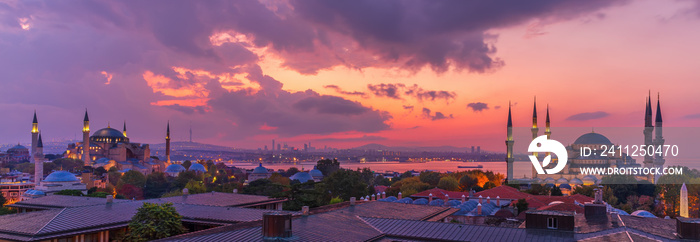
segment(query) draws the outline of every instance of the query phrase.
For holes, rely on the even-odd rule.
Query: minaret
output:
[[[651,99],[650,94],[647,99],[645,111],[645,127],[643,132],[644,134],[644,143],[647,147],[653,145],[652,135],[654,128],[652,124],[652,116]],[[648,155],[644,157],[644,167],[649,168],[654,168],[653,159],[653,155]],[[653,174],[649,172],[648,178],[648,182],[655,183]]]
[[[39,133],[38,138],[38,139],[36,143],[36,148],[32,158],[34,162],[35,168],[35,185],[39,185],[39,184],[43,179],[43,165],[44,161],[43,148],[43,144],[41,136]]]
[[[547,137],[547,139],[551,139],[550,121],[549,112],[549,106],[547,103],[546,112],[545,131],[544,133]],[[544,156],[550,156],[551,154],[551,152],[546,152],[546,155]],[[552,163],[549,164],[554,164],[554,159],[552,159]],[[558,161],[558,158],[557,159]]]
[[[680,190],[680,217],[688,218],[688,193],[687,188],[685,183],[684,182]]]
[[[170,164],[171,161],[170,156],[170,135],[169,120],[167,124],[166,135],[166,159],[168,164]]]
[[[507,165],[507,181],[511,182],[513,179],[514,174],[513,173],[514,162],[513,153],[513,147],[514,143],[512,131],[513,127],[512,128],[512,124],[511,105],[509,101],[508,121],[507,122],[507,138],[505,142],[507,147],[507,155],[506,159]]]
[[[84,166],[89,166],[91,165],[90,152],[90,148],[89,150],[90,145],[89,134],[90,130],[89,129],[89,119],[87,109],[86,109],[84,118],[83,123],[83,141],[82,145],[83,145],[82,151],[83,151],[82,157],[84,164]]]
[[[126,139],[127,135],[126,120],[125,122],[124,120],[123,129],[123,135]]]
[[[39,131],[38,128],[38,123],[37,118],[36,111],[34,111],[31,133],[32,137],[31,152],[32,156],[36,151],[37,144]]]
[[[654,148],[657,149],[657,147],[663,147],[665,141],[663,137],[662,118],[661,110],[660,105],[660,95],[658,95],[657,98],[657,108],[655,120],[655,129]],[[660,167],[664,165],[665,161],[663,154],[659,153],[655,153],[654,165],[657,167]]]
[[[537,118],[536,101],[536,97],[535,97],[533,109],[532,126],[531,130],[532,134],[532,138],[533,140],[538,137],[538,132],[539,130],[537,124]],[[532,172],[532,178],[534,179],[537,175],[537,173],[533,165]],[[532,154],[536,157],[538,157],[538,153],[536,152],[535,152]]]

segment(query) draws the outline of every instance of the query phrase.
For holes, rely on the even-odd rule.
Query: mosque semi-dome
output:
[[[79,179],[73,174],[69,172],[65,171],[55,171],[48,175],[42,182],[70,182],[79,181]]]
[[[608,138],[603,135],[596,133],[592,132],[580,136],[580,137],[575,140],[574,144],[584,145],[593,144],[612,144],[612,143]]]
[[[185,167],[179,164],[172,164],[168,166],[167,165],[165,172],[170,173],[177,173],[186,171]]]
[[[321,171],[316,168],[316,166],[314,166],[314,169],[310,170],[309,173],[312,177],[323,177],[323,175]]]
[[[308,181],[313,180],[313,178],[309,173],[305,172],[298,172],[290,177],[291,180],[297,180],[302,183],[306,183]]]
[[[197,163],[195,163],[191,165],[188,170],[190,171],[203,172],[207,172],[206,168],[201,164]]]

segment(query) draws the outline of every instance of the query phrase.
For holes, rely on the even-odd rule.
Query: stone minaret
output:
[[[34,162],[35,166],[35,185],[39,185],[39,184],[43,179],[43,165],[44,161],[43,148],[43,144],[41,136],[39,133],[38,138],[36,145],[35,151],[33,154],[32,158]]]
[[[90,141],[89,137],[90,133],[89,126],[89,119],[87,109],[86,109],[84,118],[83,123],[83,130],[82,128],[83,136],[83,141],[82,145],[83,145],[82,151],[83,151],[82,157],[84,164],[84,166],[91,166],[90,149]]]
[[[649,96],[647,100],[645,112],[645,127],[643,132],[644,134],[644,144],[648,146],[653,145],[652,135],[654,128],[652,121],[651,97]],[[653,160],[653,156],[649,155],[644,157],[644,167],[650,168],[654,168]],[[650,173],[648,176],[648,182],[655,183],[654,179],[654,175]]]
[[[505,142],[507,147],[507,155],[506,159],[507,165],[507,179],[509,182],[513,181],[513,175],[514,177],[513,170],[514,163],[513,152],[513,147],[514,143],[512,131],[513,127],[512,128],[511,106],[510,101],[509,103],[508,119],[507,124],[507,138]]]
[[[660,97],[661,96],[657,97],[657,108],[655,120],[655,137],[653,142],[654,144],[655,149],[658,149],[655,147],[663,147],[663,146],[665,142],[664,137],[663,139],[662,117],[660,106]],[[665,161],[663,154],[660,154],[656,153],[654,159],[654,165],[657,167],[661,167],[664,165]]]
[[[537,125],[537,119],[536,100],[536,96],[535,99],[533,107],[532,127],[531,130],[532,134],[532,138],[533,140],[538,137],[538,133],[539,129]],[[537,173],[533,165],[532,172],[532,178],[534,179],[537,175]],[[536,157],[538,157],[538,153],[536,152],[535,152],[532,154]]]
[[[168,120],[166,131],[166,152],[166,159],[168,164],[170,164],[171,161],[170,156],[170,133],[169,122]]]
[[[688,211],[688,193],[687,188],[685,183],[683,183],[683,184],[680,191],[680,216],[686,218],[690,217],[689,216]]]
[[[124,120],[123,129],[123,135],[126,139],[127,135],[126,120],[125,122]]]

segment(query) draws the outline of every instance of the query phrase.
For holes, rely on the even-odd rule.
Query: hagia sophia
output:
[[[121,172],[132,170],[138,171],[146,175],[151,173],[164,171],[167,166],[171,164],[170,157],[170,131],[169,122],[166,129],[166,160],[151,158],[149,144],[132,143],[127,136],[125,123],[121,132],[108,126],[95,132],[90,136],[89,118],[86,110],[83,122],[83,141],[69,144],[64,155],[65,158],[79,159],[83,161],[85,167],[97,168],[102,167],[108,170],[112,167],[116,167]],[[90,173],[86,173],[80,178],[69,172],[60,170],[53,172],[44,178],[43,164],[46,160],[43,153],[43,146],[42,137],[38,127],[38,121],[35,111],[31,129],[32,139],[31,150],[25,154],[26,148],[17,146],[7,151],[15,156],[21,156],[28,155],[35,165],[34,182],[34,188],[24,193],[27,198],[37,197],[51,194],[66,189],[81,191],[87,193],[87,184],[92,184]]]
[[[600,183],[602,175],[581,175],[581,168],[606,168],[641,167],[642,165],[626,153],[622,152],[605,156],[595,154],[584,156],[580,154],[581,148],[585,147],[598,150],[604,145],[609,147],[615,143],[600,133],[592,132],[581,135],[570,145],[566,146],[568,157],[568,162],[562,171],[556,174],[538,174],[533,166],[531,178],[514,178],[513,169],[514,158],[513,153],[513,131],[511,109],[509,106],[508,113],[506,147],[507,177],[508,181],[518,181],[522,183],[552,184],[557,185],[565,184],[569,186],[591,185]],[[664,142],[662,127],[662,117],[659,99],[657,105],[655,120],[655,124],[652,124],[652,108],[651,95],[647,99],[645,113],[644,144],[648,146],[652,145],[656,147],[663,146]],[[657,154],[653,156],[644,156],[643,167],[662,167],[665,162],[664,156]],[[534,102],[531,131],[533,140],[539,136],[538,131],[536,101]],[[549,140],[551,136],[549,107],[547,107],[544,134]],[[654,183],[656,176],[636,176],[637,180],[646,180]],[[551,168],[557,165],[558,159],[553,157],[551,163],[544,168]],[[655,129],[655,138],[651,135]]]

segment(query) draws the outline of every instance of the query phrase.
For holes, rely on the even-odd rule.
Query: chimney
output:
[[[114,199],[113,196],[114,195],[108,195],[106,198],[106,203],[108,204],[112,204]]]
[[[351,197],[350,200],[350,205],[353,206],[355,205],[356,201],[356,197]]]
[[[461,200],[462,203],[464,203],[466,199],[465,195],[462,195]]]
[[[288,238],[292,236],[292,214],[285,212],[269,212],[263,214],[263,220],[262,233],[264,241],[278,241],[284,238]]]
[[[400,191],[398,194],[398,200],[402,199],[402,194]]]
[[[377,200],[382,199],[381,194],[382,193],[377,193],[376,196]]]
[[[603,195],[603,190],[602,186],[597,187],[599,188],[594,189],[595,194],[595,198],[594,203],[598,204],[602,204],[603,202],[602,193]]]
[[[480,202],[477,206],[477,215],[482,215],[482,206]]]
[[[238,193],[238,189],[233,189],[233,193],[236,194]]]
[[[433,194],[431,192],[429,195],[429,203],[432,202],[433,198]]]
[[[490,196],[487,196],[486,203],[490,203]]]
[[[189,190],[186,188],[185,187],[182,191],[184,197],[185,196],[189,195]]]
[[[371,201],[376,201],[376,197],[373,193],[371,196]]]
[[[368,197],[365,197],[364,199],[365,203],[367,201],[369,201]]]
[[[478,198],[480,199],[478,201],[480,205],[483,201],[482,197],[480,194]]]
[[[472,197],[474,197],[474,190],[470,190],[469,195],[470,199]]]
[[[496,204],[499,208],[500,206],[500,196],[497,196],[496,199]]]
[[[381,195],[382,193],[382,199],[385,199],[386,197],[386,192],[382,192]]]
[[[301,210],[302,211],[302,215],[306,216],[309,215],[309,206],[303,206]]]
[[[449,200],[449,195],[447,194],[445,194],[445,206]]]

